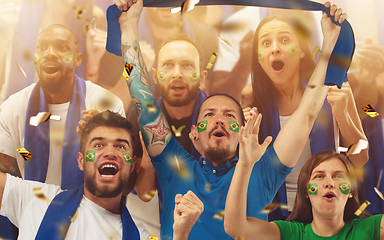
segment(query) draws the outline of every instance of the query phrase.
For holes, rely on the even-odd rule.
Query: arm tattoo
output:
[[[124,55],[124,62],[125,66],[123,74],[127,81],[128,86],[137,115],[144,142],[147,148],[150,145],[166,145],[172,137],[171,130],[161,110],[154,99],[149,83],[149,75],[143,59],[138,41],[135,40],[131,46],[126,43],[121,44]]]

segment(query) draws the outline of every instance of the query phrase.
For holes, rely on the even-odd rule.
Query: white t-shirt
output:
[[[0,215],[6,216],[15,226],[19,228],[19,239],[27,240],[28,239],[34,239],[47,209],[50,203],[34,195],[33,190],[35,188],[41,187],[45,197],[50,201],[59,193],[62,191],[58,186],[31,181],[24,180],[7,174],[7,178],[0,210]],[[122,239],[122,222],[120,214],[115,214],[99,206],[90,200],[83,196],[78,209],[78,214],[74,221],[70,225],[65,239],[80,239],[84,240],[107,239]],[[148,239],[148,234],[142,233],[140,239]]]
[[[296,164],[290,173],[285,180],[287,193],[287,200],[288,210],[291,211],[293,207],[296,195],[297,189],[297,182],[299,174],[303,166],[310,157],[312,156],[311,151],[309,139],[308,137],[307,140],[299,158]],[[288,119],[291,116],[280,116],[280,125],[281,129],[282,127]]]
[[[33,84],[10,96],[0,107],[0,152],[16,158],[21,173],[24,178],[24,167],[23,169],[24,159],[16,150],[17,148],[24,147],[24,133],[26,113],[28,103],[31,92],[36,84]],[[62,145],[60,141],[62,142],[64,137],[64,130],[67,112],[70,103],[65,103],[63,104],[55,104],[49,105],[50,110],[54,111],[53,115],[60,115],[61,119],[59,124],[56,120],[50,120],[50,153],[55,153],[50,155],[46,183],[61,185],[61,173]],[[111,93],[103,88],[89,81],[86,81],[86,96],[85,101],[86,105],[86,109],[98,109],[99,111],[103,111],[101,100],[106,99],[110,100],[112,103],[109,109],[125,117],[125,114],[123,104],[121,100]]]

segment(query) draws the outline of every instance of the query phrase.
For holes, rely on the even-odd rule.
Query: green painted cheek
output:
[[[129,153],[125,153],[124,152],[123,157],[125,161],[125,162],[133,164],[132,163],[132,157]]]
[[[309,183],[308,186],[308,191],[309,195],[317,195],[318,193],[318,185],[315,183]]]
[[[168,72],[163,71],[159,71],[158,75],[157,76],[159,81],[165,82],[166,81],[167,73]]]
[[[91,150],[89,150],[88,152],[87,150],[86,157],[86,162],[94,162],[95,158],[95,151]]]
[[[205,131],[207,128],[207,120],[206,120],[199,122],[197,126],[198,130],[199,133]]]
[[[287,49],[287,50],[289,57],[297,56],[299,53],[298,48],[295,44],[295,46],[292,46]]]
[[[239,124],[235,121],[230,121],[228,122],[229,124],[229,130],[236,132],[239,132]]]
[[[348,195],[350,192],[350,186],[349,184],[345,182],[341,182],[339,185],[339,188],[341,192],[342,193],[346,195]]]
[[[71,54],[67,55],[65,55],[62,59],[64,63],[68,64],[72,62],[73,60],[73,55]]]
[[[258,52],[258,56],[259,62],[264,62],[264,52],[259,50]]]
[[[192,82],[198,82],[199,80],[199,76],[196,71],[191,72],[189,75],[191,83]]]

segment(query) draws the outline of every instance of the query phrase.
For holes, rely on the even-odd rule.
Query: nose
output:
[[[276,41],[274,42],[273,42],[272,46],[273,46],[272,50],[272,54],[279,54],[281,50],[280,49]]]
[[[172,75],[172,78],[175,79],[182,77],[182,74],[181,69],[179,65],[176,65],[174,69],[174,71]]]
[[[218,126],[220,126],[224,127],[224,122],[223,115],[221,114],[217,114],[216,117],[216,125]]]
[[[330,189],[334,188],[335,184],[334,186],[334,182],[332,178],[327,178],[324,184],[325,189],[326,188],[330,188]]]
[[[44,51],[44,56],[51,56],[56,55],[55,50],[54,52],[53,46],[49,46],[45,52]]]
[[[115,160],[117,157],[117,155],[115,147],[113,145],[109,145],[105,148],[104,157],[105,158],[106,158],[110,160]]]

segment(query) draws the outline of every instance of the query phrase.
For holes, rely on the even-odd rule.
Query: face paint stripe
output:
[[[89,150],[88,152],[87,150],[86,157],[86,162],[94,162],[95,158],[95,151],[91,150]]]
[[[205,120],[200,122],[199,121],[197,128],[198,126],[198,131],[199,133],[205,131],[207,128],[207,120]]]
[[[318,193],[318,185],[315,183],[309,183],[308,186],[308,191],[309,195],[317,195]]]

